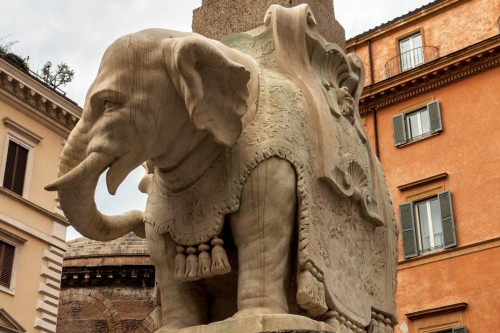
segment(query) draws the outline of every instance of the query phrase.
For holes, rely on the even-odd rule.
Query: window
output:
[[[401,223],[403,248],[405,258],[411,258],[424,253],[438,249],[451,247],[456,245],[456,240],[453,215],[452,208],[451,195],[450,191],[444,191],[436,195],[420,201],[404,203],[400,205],[400,219]]]
[[[16,274],[16,268],[21,245],[26,242],[26,240],[4,229],[0,229],[0,290],[11,294],[15,294]]]
[[[3,187],[8,189],[22,196],[24,187],[24,183],[29,150],[13,141],[9,140],[3,182]]]
[[[400,66],[401,72],[403,72],[416,67],[424,63],[424,53],[423,48],[422,37],[420,33],[417,33],[399,40]]]
[[[31,172],[34,156],[35,145],[43,139],[41,137],[8,118],[4,118],[3,121],[7,129],[7,133],[4,148],[2,163],[0,171],[0,176],[1,186],[17,194],[27,198],[29,191],[31,176]]]
[[[434,101],[421,108],[405,113],[393,117],[393,132],[394,142],[396,146],[400,146],[410,142],[415,141],[428,136],[439,132],[442,130],[442,126],[439,102],[438,101]]]
[[[16,247],[15,246],[0,240],[0,285],[10,290],[11,284],[11,279],[13,268],[15,251]]]

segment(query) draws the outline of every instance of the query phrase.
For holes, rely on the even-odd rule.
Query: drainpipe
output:
[[[375,151],[376,155],[380,162],[380,155],[378,139],[378,134],[377,115],[377,110],[378,109],[374,108],[372,110],[374,122],[374,131],[375,147]]]
[[[375,152],[378,159],[380,160],[380,155],[378,139],[378,135],[377,114],[377,110],[376,108],[372,108],[373,117],[374,125],[374,130],[375,148]],[[370,85],[374,85],[374,81],[373,62],[372,60],[371,39],[368,39],[367,45],[368,49],[369,67],[370,81]]]

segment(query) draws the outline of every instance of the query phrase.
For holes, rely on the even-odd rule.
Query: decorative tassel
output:
[[[385,333],[393,333],[393,330],[392,323],[391,319],[387,318],[384,319],[385,327]]]
[[[195,281],[199,279],[197,275],[198,269],[198,256],[196,255],[197,251],[195,247],[188,247],[187,250],[188,256],[186,260],[186,269],[184,277],[185,281]]]
[[[378,330],[375,332],[380,333],[385,333],[385,327],[384,320],[384,316],[380,314],[377,314],[378,326]]]
[[[301,308],[305,309],[311,315],[315,317],[323,315],[328,310],[325,299],[325,287],[322,281],[321,275],[312,264],[308,262],[305,266],[305,270],[298,275],[297,286],[297,302]]]
[[[341,327],[340,332],[343,333],[349,333],[346,325],[347,323],[347,321],[345,317],[341,316],[340,319]]]
[[[329,315],[329,317],[326,321],[326,323],[334,328],[334,332],[336,332],[340,331],[340,320],[339,322],[340,314],[336,311],[331,311],[325,315]]]
[[[198,266],[198,277],[203,279],[204,278],[208,278],[213,276],[211,269],[212,262],[210,253],[208,251],[210,250],[210,246],[206,244],[200,244],[198,248],[198,249],[200,253],[198,256],[199,261]]]
[[[367,333],[375,333],[377,328],[378,324],[376,320],[372,318],[368,329]]]
[[[328,310],[326,303],[325,296],[325,290],[324,285],[322,281],[317,280],[316,287],[316,291],[315,300],[319,306],[319,313],[320,311],[322,315],[323,314]]]
[[[308,311],[311,315],[316,317],[321,315],[325,313],[328,309],[326,305],[325,296],[325,292],[323,283],[317,279],[309,269],[306,269],[299,274],[298,279],[298,285],[297,292],[296,296],[298,304],[304,309]],[[312,265],[306,265],[306,268],[311,268],[312,270]]]
[[[305,270],[299,274],[298,279],[298,289],[296,297],[299,305],[305,309],[309,309],[309,304],[314,302],[314,286],[315,278],[309,270]]]
[[[176,248],[177,253],[175,259],[175,277],[179,279],[184,280],[186,265],[186,261],[185,250],[183,246],[178,245]]]
[[[216,237],[211,242],[213,247],[212,252],[212,261],[211,272],[215,275],[221,275],[231,272],[231,267],[227,255],[223,247],[222,247],[224,243],[222,239]]]

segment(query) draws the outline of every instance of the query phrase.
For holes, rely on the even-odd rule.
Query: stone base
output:
[[[324,323],[302,316],[286,314],[274,314],[270,315],[255,315],[247,316],[235,319],[231,318],[226,320],[205,325],[195,326],[187,328],[170,331],[160,329],[154,333],[244,333],[279,332],[302,333],[322,332],[341,333],[335,331],[333,327]]]

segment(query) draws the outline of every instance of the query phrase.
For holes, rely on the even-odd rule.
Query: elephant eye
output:
[[[104,111],[108,110],[112,108],[117,104],[113,102],[108,100],[105,100],[103,103],[103,109]]]

